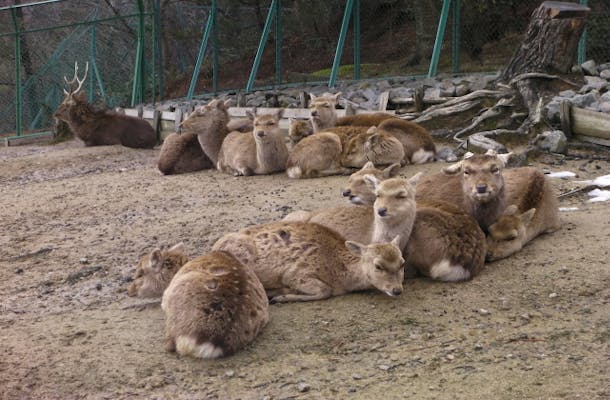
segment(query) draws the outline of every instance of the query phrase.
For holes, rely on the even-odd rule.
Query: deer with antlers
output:
[[[75,135],[83,141],[86,146],[107,145],[114,145],[118,144],[133,148],[153,148],[157,143],[156,133],[150,124],[140,118],[122,115],[113,111],[105,110],[97,110],[90,104],[86,100],[84,92],[80,92],[88,72],[88,62],[86,65],[85,72],[81,80],[78,76],[78,65],[75,61],[75,68],[73,80],[69,80],[64,76],[68,90],[64,89],[65,98],[54,114],[56,118],[66,122]]]

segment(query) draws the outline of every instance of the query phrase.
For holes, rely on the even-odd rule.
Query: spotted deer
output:
[[[223,142],[219,154],[217,168],[220,171],[238,176],[269,174],[285,170],[289,153],[285,143],[284,136],[279,127],[279,121],[283,113],[283,108],[274,114],[262,115],[256,115],[256,110],[246,113],[253,121],[254,130],[250,133],[230,132]]]
[[[402,162],[404,158],[404,150],[401,142],[392,135],[379,130],[374,126],[367,129],[363,132],[349,139],[343,149],[341,164],[346,167],[359,168],[363,167],[368,161],[372,162],[376,165],[389,165]]]
[[[508,256],[520,250],[528,242],[528,229],[537,209],[532,208],[523,213],[519,213],[518,207],[514,204],[506,208],[505,213],[493,224],[489,228],[489,234],[487,238],[488,249],[486,257],[487,261],[494,261]]]
[[[208,359],[230,355],[254,341],[269,320],[268,303],[264,288],[252,269],[236,256],[224,250],[216,250],[188,262],[178,271],[163,294],[161,306],[166,315],[166,350],[185,356]],[[248,251],[257,252],[253,247]]]
[[[65,98],[54,113],[55,118],[66,122],[74,134],[83,141],[86,146],[115,145],[119,144],[127,147],[152,149],[157,143],[157,135],[151,125],[143,119],[124,115],[108,110],[97,110],[87,102],[84,92],[80,91],[88,73],[88,63],[86,64],[85,73],[81,80],[78,76],[78,64],[75,63],[74,78],[69,81],[64,75],[64,80],[70,90],[64,89]],[[77,84],[76,88],[72,89],[73,84]]]
[[[129,287],[127,292],[129,296],[136,297],[160,297],[169,284],[175,274],[182,266],[188,262],[188,258],[183,243],[180,243],[168,249],[163,249],[157,248],[145,255],[140,259],[135,271],[132,282]]]
[[[400,295],[403,290],[402,284],[404,273],[402,266],[403,260],[400,249],[396,245],[401,238],[395,238],[390,242],[366,245],[344,239],[339,233],[318,224],[298,222],[277,222],[245,228],[238,232],[225,235],[213,247],[221,247],[229,250],[251,246],[255,247],[258,254],[252,262],[253,268],[272,302],[314,301],[345,294],[349,292],[376,288],[390,296]]]
[[[397,118],[392,118],[383,121],[377,125],[378,131],[393,135],[403,146],[404,156],[403,160],[405,164],[419,164],[434,161],[436,156],[436,148],[431,135],[426,129],[414,122]]]
[[[389,166],[382,170],[375,167],[374,163],[369,161],[359,170],[351,174],[349,178],[347,187],[342,189],[341,192],[344,197],[347,197],[352,204],[371,205],[374,203],[376,197],[370,186],[364,178],[365,175],[371,175],[381,181],[398,175],[400,168],[400,164],[396,163]]]

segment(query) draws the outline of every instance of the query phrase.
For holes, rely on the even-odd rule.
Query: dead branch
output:
[[[447,116],[463,112],[473,108],[480,105],[481,101],[479,100],[472,101],[462,102],[449,107],[438,108],[431,111],[428,109],[420,116],[413,121],[417,122],[421,122],[430,120],[437,117]]]
[[[580,85],[557,75],[552,75],[543,73],[532,72],[528,73],[524,73],[512,78],[508,85],[509,87],[512,86],[521,80],[538,78],[549,79],[556,79],[575,87],[580,87]]]

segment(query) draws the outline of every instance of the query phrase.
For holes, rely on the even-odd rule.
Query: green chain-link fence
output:
[[[59,103],[63,100],[64,76],[71,80],[74,73],[74,63],[78,61],[81,77],[85,69],[85,64],[89,62],[89,72],[83,88],[90,101],[108,106],[127,105],[153,99],[153,91],[158,90],[154,73],[156,62],[154,54],[155,44],[154,3],[142,1],[106,2],[98,1],[53,0],[27,4],[20,4],[0,8],[0,123],[0,132],[18,135],[48,129],[53,126],[53,113]]]
[[[73,76],[73,61],[90,62],[89,76],[85,89],[92,100],[110,106],[128,106],[157,98],[186,97],[193,80],[192,95],[200,95],[229,90],[245,91],[263,87],[332,81],[334,71],[339,79],[426,75],[430,73],[464,73],[499,70],[508,61],[522,39],[532,11],[541,4],[540,0],[278,0],[120,0],[48,0],[24,7],[0,7],[0,132],[30,131],[52,127],[52,112],[63,97],[63,75]],[[591,58],[599,62],[610,62],[610,2],[603,0],[578,0],[591,8],[580,61]],[[434,47],[443,8],[446,12],[446,27],[442,42]],[[204,34],[208,37],[206,54],[200,60],[200,71],[193,79]],[[430,67],[434,53],[438,53],[438,68]],[[253,71],[258,50],[260,65]],[[268,25],[268,41],[261,41]],[[206,24],[213,13],[216,24]],[[345,46],[337,46],[342,36]]]

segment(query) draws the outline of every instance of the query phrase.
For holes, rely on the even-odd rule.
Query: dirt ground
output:
[[[207,361],[179,357],[163,351],[164,316],[158,302],[129,298],[126,294],[129,278],[140,256],[156,247],[184,242],[191,256],[204,254],[222,234],[248,225],[278,220],[290,211],[345,204],[339,190],[346,180],[343,176],[312,180],[289,180],[283,175],[237,178],[210,171],[163,177],[154,166],[158,150],[135,150],[117,146],[86,148],[77,140],[53,146],[33,145],[0,149],[1,224],[0,243],[0,399],[438,399],[610,399],[610,267],[610,203],[588,203],[584,193],[562,199],[561,206],[578,208],[561,213],[562,230],[538,238],[511,258],[489,264],[473,281],[451,285],[423,279],[406,280],[404,295],[394,299],[376,292],[357,293],[318,302],[270,306],[271,321],[253,345],[229,358]],[[571,170],[586,179],[610,173],[609,162],[547,156],[534,165],[549,171]],[[442,164],[402,168],[401,175],[438,171]],[[552,180],[559,194],[577,187],[573,181]]]

